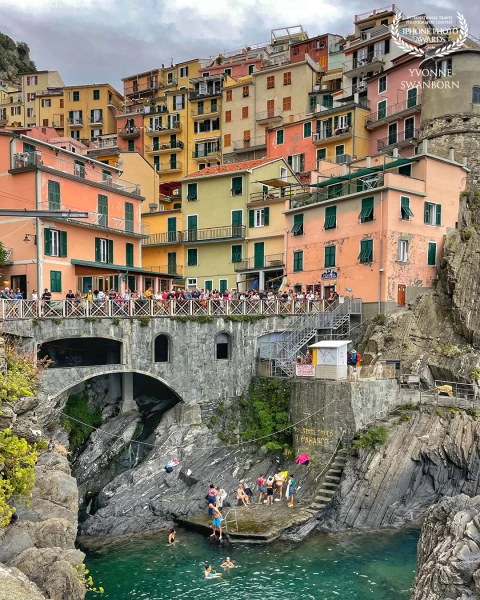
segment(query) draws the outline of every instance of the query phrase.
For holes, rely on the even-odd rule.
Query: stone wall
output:
[[[223,155],[223,160],[225,164],[228,164],[240,162],[252,160],[259,159],[266,157],[267,153],[266,148],[259,150],[253,150],[246,152],[236,153],[234,152]]]

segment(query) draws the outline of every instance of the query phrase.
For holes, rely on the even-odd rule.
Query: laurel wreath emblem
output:
[[[468,36],[468,25],[464,16],[464,15],[457,12],[458,22],[459,20],[460,30],[458,39],[454,41],[445,43],[437,48],[433,54],[437,59],[445,56],[464,46]],[[425,57],[425,51],[417,46],[401,38],[399,30],[400,23],[404,18],[403,13],[399,12],[394,18],[391,25],[391,30],[392,38],[398,46],[413,56],[421,57]]]

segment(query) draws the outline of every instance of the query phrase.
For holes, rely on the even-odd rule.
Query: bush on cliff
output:
[[[358,439],[354,440],[353,445],[353,449],[375,449],[386,444],[388,440],[388,429],[384,426],[378,426],[380,427],[375,427],[369,430]]]
[[[0,372],[0,404],[3,402],[14,402],[23,396],[33,396],[36,389],[36,382],[41,372],[44,367],[44,363],[40,362],[36,366],[33,356],[26,353],[21,353],[14,343],[8,342],[5,345],[5,355],[7,366],[7,370],[6,375]]]
[[[91,411],[88,406],[88,401],[85,397],[73,394],[69,396],[61,419],[61,423],[68,434],[70,449],[73,453],[80,448],[85,442],[96,426],[100,425],[102,420],[102,415],[100,410]]]

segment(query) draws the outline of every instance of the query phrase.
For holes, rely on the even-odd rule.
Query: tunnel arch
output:
[[[100,366],[112,364],[118,365],[123,364],[123,355],[124,347],[123,340],[109,336],[64,336],[60,337],[54,337],[37,343],[37,355],[39,359],[48,358],[50,362],[48,369],[77,367]]]
[[[215,337],[215,360],[230,360],[232,352],[232,336],[229,332],[222,330],[217,333]]]

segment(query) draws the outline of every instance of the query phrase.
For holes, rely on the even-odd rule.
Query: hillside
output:
[[[24,42],[16,42],[8,36],[0,32],[0,80],[6,80],[13,83],[17,82],[20,74],[28,72],[33,72],[37,70],[35,64],[30,57],[30,47]]]

